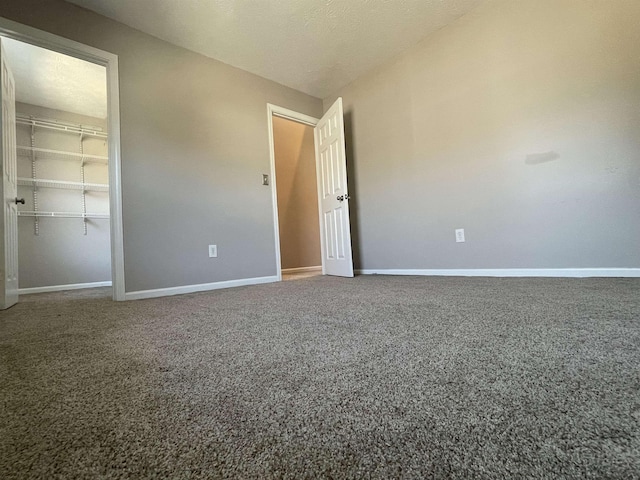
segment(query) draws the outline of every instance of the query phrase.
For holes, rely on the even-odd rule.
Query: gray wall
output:
[[[133,291],[274,275],[276,271],[273,220],[270,188],[261,185],[262,173],[269,172],[269,155],[266,104],[271,103],[314,116],[321,115],[322,104],[320,100],[165,42],[60,0],[4,0],[0,5],[0,16],[114,53],[119,55],[125,271],[126,291]],[[218,259],[208,259],[207,244],[218,244]]]
[[[110,281],[111,277],[109,219],[90,219],[87,224],[87,233],[85,237],[82,218],[41,218],[39,222],[39,236],[34,234],[34,219],[30,217],[18,217],[19,251],[19,288],[27,288]],[[40,211],[82,212],[82,191],[40,188],[38,192],[38,206]],[[36,170],[37,178],[43,179],[78,182],[82,181],[79,161],[37,161]],[[17,113],[102,128],[106,131],[105,120],[18,103],[16,107]],[[43,129],[35,129],[35,147],[73,152],[79,152],[80,142],[78,135]],[[109,213],[108,192],[86,192],[86,208],[89,213]],[[85,182],[90,183],[109,184],[107,165],[88,163],[85,167]],[[84,153],[107,156],[107,146],[105,140],[87,137],[83,142]],[[19,206],[19,210],[33,210],[33,189],[29,186],[18,186],[18,196],[25,199],[25,206]],[[18,145],[30,146],[31,142],[31,126],[18,125],[16,131]],[[32,178],[32,163],[29,157],[18,156],[18,176]]]
[[[531,0],[525,1],[490,1],[416,46],[394,61],[365,76],[324,101],[325,110],[338,95],[345,100],[355,264],[368,269],[403,268],[487,268],[640,267],[640,1]],[[466,228],[467,243],[455,243],[455,228]]]
[[[316,266],[321,266],[321,251],[320,240],[314,136],[314,127],[273,116],[274,147],[277,185],[278,211],[281,254],[281,265],[283,269]]]

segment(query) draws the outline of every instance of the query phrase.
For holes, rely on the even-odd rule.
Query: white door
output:
[[[349,209],[349,198],[347,186],[347,175],[342,97],[338,99],[324,115],[315,128],[316,165],[319,200],[321,241],[323,268],[323,273],[329,275],[353,277],[353,271]]]
[[[0,117],[0,150],[2,154],[2,182],[0,182],[0,196],[4,201],[0,222],[3,227],[3,234],[0,240],[1,244],[0,263],[2,270],[0,281],[0,309],[6,309],[18,302],[18,257],[17,176],[15,104],[15,86],[12,73],[7,63],[5,54],[0,39],[0,98],[2,109]]]

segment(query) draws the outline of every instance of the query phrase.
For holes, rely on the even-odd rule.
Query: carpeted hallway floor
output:
[[[48,294],[23,297],[23,302],[0,315],[0,479],[62,478],[396,478],[640,478],[640,279],[530,279],[436,278],[364,276],[351,279],[321,277],[162,299],[114,303],[97,291],[77,300],[73,295]]]

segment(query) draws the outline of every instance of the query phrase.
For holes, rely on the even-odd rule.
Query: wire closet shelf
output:
[[[108,139],[108,134],[98,127],[69,123],[61,121],[16,114],[16,124],[30,127],[31,145],[17,145],[17,156],[28,158],[31,162],[32,178],[18,177],[18,185],[31,187],[33,194],[33,206],[31,210],[18,210],[18,217],[30,217],[34,219],[34,234],[39,235],[39,218],[80,218],[84,220],[84,234],[87,234],[87,220],[92,219],[110,219],[109,213],[95,213],[86,211],[86,192],[109,192],[109,184],[85,183],[85,165],[93,164],[108,165],[108,156],[84,153],[84,138]],[[75,190],[81,192],[81,211],[77,212],[55,211],[43,211],[38,208],[38,192],[40,188]],[[37,178],[37,165],[39,161],[67,161],[78,162],[82,182]],[[79,139],[79,152],[74,152],[36,147],[36,131],[42,129],[72,135]]]

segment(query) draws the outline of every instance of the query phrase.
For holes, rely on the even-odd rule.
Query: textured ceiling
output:
[[[16,87],[16,101],[99,118],[107,118],[106,68],[91,63],[14,40],[2,38],[2,44],[15,79]]]
[[[484,0],[160,0],[67,0],[162,39],[323,99],[378,65],[390,59],[436,30],[450,23],[470,10]]]

